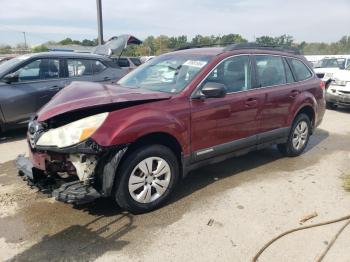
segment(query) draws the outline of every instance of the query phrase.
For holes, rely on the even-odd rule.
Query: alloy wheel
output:
[[[308,137],[309,130],[308,125],[306,122],[307,121],[300,121],[296,126],[294,130],[292,141],[292,142],[294,149],[298,151],[302,149],[307,141]]]
[[[163,195],[166,191],[168,189],[171,178],[171,170],[169,164],[163,159],[159,157],[148,157],[137,164],[133,170],[129,178],[128,186],[129,192],[132,198],[136,201],[140,203],[149,203],[154,201]]]

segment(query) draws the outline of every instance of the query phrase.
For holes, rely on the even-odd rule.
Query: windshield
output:
[[[318,62],[315,67],[316,68],[339,68],[339,64],[337,59],[335,58],[331,58],[333,59],[323,59]]]
[[[0,76],[2,75],[10,69],[14,67],[29,57],[27,56],[23,55],[25,56],[21,56],[14,58],[13,58],[7,61],[0,64]]]
[[[187,85],[210,60],[213,56],[193,55],[162,55],[164,56],[157,57],[142,65],[121,79],[118,84],[128,87],[138,88],[171,93],[177,93],[182,91]]]

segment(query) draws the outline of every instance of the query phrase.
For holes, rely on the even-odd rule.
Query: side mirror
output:
[[[220,98],[225,96],[227,92],[225,85],[223,84],[218,83],[214,82],[207,82],[203,87],[201,91],[205,98]]]
[[[2,81],[8,84],[10,84],[14,82],[18,82],[18,74],[14,73],[12,73],[5,75],[2,79]]]

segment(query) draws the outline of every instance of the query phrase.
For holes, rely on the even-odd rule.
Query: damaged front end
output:
[[[63,134],[68,135],[67,125],[57,128],[50,128],[47,123],[40,123],[34,120],[29,123],[28,133],[29,159],[21,154],[16,160],[16,166],[21,176],[26,180],[31,187],[35,187],[44,193],[52,195],[56,200],[68,203],[83,204],[92,201],[97,198],[110,196],[111,194],[117,167],[122,156],[126,151],[127,145],[108,147],[103,147],[99,145],[91,138],[84,139],[73,145],[65,146],[67,143],[61,142],[56,140],[62,139],[62,134],[56,130],[62,129]],[[51,139],[47,134],[51,132]],[[64,147],[56,146],[63,144]]]

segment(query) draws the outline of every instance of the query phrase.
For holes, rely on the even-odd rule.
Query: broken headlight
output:
[[[108,113],[103,113],[91,116],[90,116],[57,128],[51,129],[41,135],[36,144],[36,145],[41,146],[56,146],[60,148],[71,146],[83,141],[91,136],[102,124],[108,115]]]

